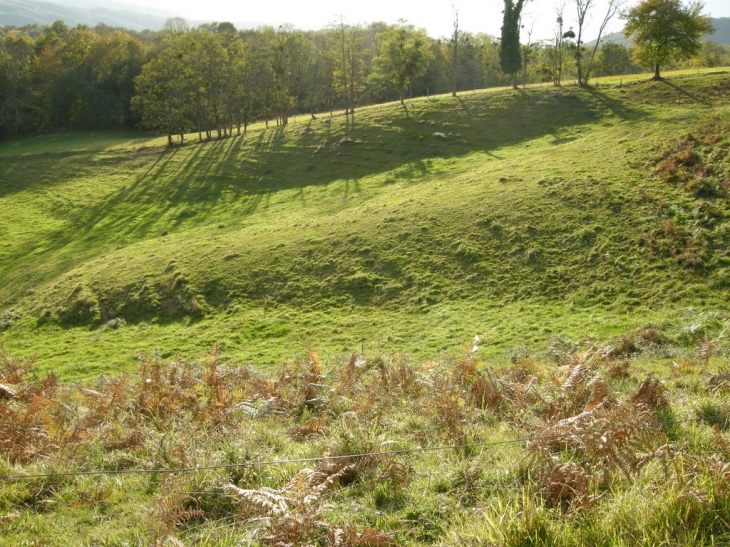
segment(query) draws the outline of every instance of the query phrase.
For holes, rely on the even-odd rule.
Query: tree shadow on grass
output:
[[[568,143],[574,141],[578,139],[578,137],[574,136],[562,137],[554,132],[550,133],[552,138],[551,145],[557,146]]]
[[[161,227],[173,230],[184,224],[205,223],[213,211],[233,211],[240,216],[250,215],[265,206],[272,193],[289,190],[302,206],[317,207],[318,203],[305,199],[305,189],[337,181],[361,181],[368,176],[384,174],[383,183],[405,181],[416,183],[431,173],[433,160],[459,157],[475,152],[493,155],[497,149],[558,132],[561,128],[592,123],[611,112],[628,119],[636,114],[620,100],[597,90],[574,89],[536,90],[476,95],[440,100],[437,108],[411,109],[406,116],[400,103],[371,110],[360,110],[358,126],[346,130],[344,120],[325,118],[291,126],[265,129],[234,137],[154,151],[143,171],[139,170],[139,156],[120,152],[111,163],[99,166],[98,178],[115,175],[119,169],[137,170],[140,174],[133,179],[118,185],[116,190],[96,205],[80,211],[63,231],[46,235],[45,257],[70,245],[109,248],[118,240],[123,244],[159,236]],[[48,159],[48,170],[63,158]],[[50,184],[63,184],[63,180],[49,180]],[[89,154],[83,161],[92,162],[94,158]],[[345,195],[351,195],[348,182]]]
[[[466,115],[469,119],[471,116],[471,109],[461,96],[457,96],[456,99]]]
[[[696,95],[695,95],[666,79],[661,79],[660,82],[668,86],[680,94],[688,98],[694,102],[701,104],[705,106],[710,106],[710,103]]]
[[[622,101],[594,87],[587,86],[582,89],[604,107],[608,111],[614,115],[625,121],[637,119],[643,115],[642,112],[628,106],[625,101]]]
[[[343,201],[348,199],[351,195],[356,194],[360,192],[360,185],[358,180],[349,178],[345,180],[345,185],[343,195]]]

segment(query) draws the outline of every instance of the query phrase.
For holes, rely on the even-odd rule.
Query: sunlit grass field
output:
[[[328,358],[358,350],[401,350],[422,358],[453,355],[477,333],[489,341],[481,351],[504,359],[517,346],[544,347],[554,336],[608,340],[645,323],[669,324],[679,332],[686,309],[726,311],[728,259],[724,201],[705,223],[699,198],[657,176],[657,165],[669,147],[691,134],[718,133],[718,142],[706,145],[706,162],[720,161],[726,142],[719,127],[728,122],[727,74],[676,76],[665,82],[636,81],[615,86],[496,90],[359,109],[353,123],[340,116],[300,117],[287,127],[254,125],[245,136],[199,143],[191,135],[186,145],[165,148],[165,138],[117,134],[56,135],[0,144],[0,341],[15,353],[38,356],[41,366],[72,378],[133,369],[138,353],[158,352],[163,357],[202,355],[215,343],[234,359],[265,368],[311,349]]]

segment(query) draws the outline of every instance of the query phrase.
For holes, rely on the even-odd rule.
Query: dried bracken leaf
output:
[[[0,384],[0,399],[13,399],[17,397],[16,391],[4,384]]]
[[[0,526],[7,524],[11,522],[20,518],[22,517],[19,513],[6,513],[8,514],[0,515]]]
[[[314,436],[323,434],[326,430],[325,423],[321,418],[311,418],[300,426],[294,426],[289,429],[288,433],[291,438],[301,441],[306,440]]]
[[[392,547],[398,544],[390,534],[371,529],[365,529],[360,533],[353,524],[345,528],[336,527],[331,530],[329,536],[329,544],[333,547]]]
[[[719,371],[719,372],[708,377],[707,382],[708,389],[712,392],[725,393],[730,391],[730,371],[724,370]]]
[[[539,487],[539,492],[550,506],[559,507],[566,511],[574,507],[586,507],[590,501],[590,491],[591,475],[585,468],[573,462],[561,462],[558,458],[554,457],[537,471],[536,481]]]
[[[642,383],[637,393],[630,398],[629,402],[633,404],[649,410],[652,410],[658,407],[663,407],[668,405],[668,401],[666,397],[666,389],[660,381],[651,377],[647,377]]]

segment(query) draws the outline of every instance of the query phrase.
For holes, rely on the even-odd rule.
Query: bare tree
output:
[[[578,84],[582,86],[587,85],[595,56],[600,44],[600,40],[608,23],[619,11],[625,2],[625,0],[608,0],[606,11],[599,28],[599,34],[595,41],[594,46],[586,62],[583,57],[583,33],[585,29],[586,19],[587,14],[595,5],[595,0],[576,0],[578,28],[576,43],[576,63],[578,79]]]
[[[363,90],[364,69],[363,64],[365,60],[363,54],[367,52],[366,31],[361,26],[346,24],[344,16],[339,16],[339,20],[330,25],[332,41],[330,46],[337,60],[334,73],[335,83],[345,103],[345,116],[354,123],[355,107],[359,97]]]
[[[348,35],[349,25],[346,25],[344,21],[344,16],[340,15],[338,25],[335,27],[338,33],[340,53],[341,67],[340,73],[341,85],[345,100],[345,113],[346,119],[349,115],[351,106],[354,117],[354,105],[351,100],[351,96],[349,92],[348,63]]]
[[[535,21],[536,20],[532,19],[531,24],[527,33],[527,43],[522,47],[523,59],[523,88],[526,87],[527,82],[528,78],[528,67],[530,60],[530,53],[532,44],[531,39],[534,29]],[[524,25],[521,25],[521,28],[524,28]]]
[[[595,41],[589,57],[587,65],[584,72],[584,81],[578,83],[581,85],[587,85],[590,77],[593,66],[594,60],[600,44],[600,41],[607,25],[619,12],[625,3],[625,0],[609,0],[604,17],[600,25],[598,35]]]
[[[458,77],[458,51],[459,29],[459,17],[458,10],[453,3],[452,6],[454,13],[454,17],[452,41],[452,97],[457,97]]]
[[[575,39],[575,34],[571,28],[567,31],[564,30],[564,19],[565,1],[556,8],[557,15],[551,64],[554,86],[559,87],[562,82],[563,65],[565,57],[566,48],[566,44],[565,40],[569,38]]]

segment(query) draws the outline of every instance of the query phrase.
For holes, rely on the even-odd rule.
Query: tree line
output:
[[[435,40],[404,20],[392,25],[380,22],[356,26],[340,20],[319,31],[302,31],[289,26],[238,30],[230,23],[211,23],[192,28],[181,18],[168,19],[163,30],[138,32],[101,25],[70,28],[60,20],[49,26],[1,27],[0,32],[0,137],[56,131],[62,129],[128,129],[144,127],[166,134],[171,145],[193,131],[202,139],[241,133],[255,120],[285,126],[292,115],[316,116],[342,109],[351,117],[358,107],[383,101],[508,85],[515,86],[541,82],[558,85],[566,79],[586,78],[585,50],[590,53],[590,75],[598,76],[638,72],[631,50],[617,43],[587,49],[573,29],[566,29],[561,16],[557,18],[555,40],[519,44],[520,15],[510,12],[510,32],[499,37],[459,31],[456,13],[453,36]],[[694,62],[717,65],[730,63],[730,48],[706,43]],[[511,59],[505,60],[506,40],[511,40]]]

